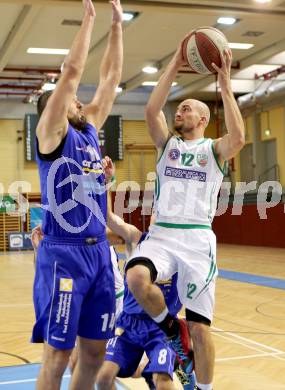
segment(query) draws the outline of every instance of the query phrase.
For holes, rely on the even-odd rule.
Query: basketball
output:
[[[189,65],[194,71],[200,74],[207,74],[216,73],[215,69],[213,68],[211,64],[214,63],[219,67],[221,67],[221,55],[225,49],[228,49],[229,47],[227,39],[223,33],[219,30],[215,28],[211,27],[202,27],[195,30],[183,41],[182,48],[183,58]]]

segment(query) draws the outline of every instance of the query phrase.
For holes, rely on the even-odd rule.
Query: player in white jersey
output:
[[[135,301],[134,297],[125,289],[123,310],[121,316],[116,324],[116,336],[109,341],[106,351],[105,361],[99,372],[96,383],[99,390],[114,389],[114,382],[116,375],[123,377],[131,376],[136,377],[143,376],[147,382],[150,389],[164,389],[165,387],[173,389],[172,377],[174,368],[173,359],[175,355],[165,339],[164,334]],[[108,194],[107,211],[107,226],[115,233],[124,239],[126,247],[126,257],[130,256],[136,247],[144,241],[148,239],[148,233],[140,231],[133,225],[127,223],[112,211],[110,194]],[[178,298],[176,284],[176,275],[173,280],[161,281],[160,286],[169,305],[171,312],[177,314],[181,307],[181,304]],[[184,389],[193,390],[195,383],[195,376],[194,372],[184,373],[179,365],[175,363],[175,371]],[[114,175],[114,166],[111,159],[107,156],[102,161],[107,183]],[[138,364],[144,350],[148,358],[142,360],[138,367]],[[150,223],[153,224],[154,220],[152,216]],[[162,359],[161,354],[166,356]]]
[[[188,333],[186,323],[180,322],[169,315],[163,296],[153,282],[161,279],[165,279],[178,272],[178,288],[179,298],[186,308],[186,318],[193,343],[197,381],[197,388],[204,390],[212,390],[215,352],[209,328],[213,317],[215,284],[217,274],[216,257],[216,238],[210,226],[215,213],[218,192],[223,179],[223,166],[225,161],[230,159],[240,151],[244,144],[244,126],[242,117],[231,89],[230,74],[232,55],[230,49],[223,52],[221,69],[212,64],[217,72],[224,107],[225,121],[228,133],[221,138],[214,140],[204,139],[204,133],[210,118],[210,111],[206,104],[196,100],[188,99],[179,104],[175,116],[175,128],[180,136],[175,136],[170,133],[162,109],[166,102],[173,82],[179,69],[184,63],[181,44],[152,93],[146,108],[146,117],[150,134],[158,150],[156,198],[156,224],[150,230],[149,238],[138,247],[127,265],[127,280],[129,288],[138,302],[170,337],[173,345],[187,369],[187,350],[185,341]]]

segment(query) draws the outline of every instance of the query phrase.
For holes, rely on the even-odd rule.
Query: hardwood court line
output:
[[[266,357],[275,356],[284,353],[262,353],[258,354],[248,355],[232,357],[224,358],[218,358],[214,360],[217,362],[225,361],[236,360],[240,360],[249,359],[257,357]]]
[[[0,386],[3,385],[17,384],[22,383],[36,382],[37,380],[37,378],[29,378],[31,379],[26,379],[11,381],[0,382]],[[63,379],[68,378],[69,378],[72,376],[69,374],[63,376]]]
[[[33,306],[33,303],[27,303],[11,304],[1,304],[0,302],[0,308],[18,307],[25,307],[29,306],[27,307]]]
[[[250,349],[254,350],[261,353],[263,355],[264,351],[255,347],[251,346],[250,343],[262,346],[264,348],[275,351],[273,352],[271,356],[276,359],[280,360],[285,361],[285,358],[282,358],[276,355],[280,355],[285,354],[285,352],[273,348],[265,345],[240,336],[234,334],[229,332],[223,331],[227,334],[233,336],[231,337],[227,337],[218,333],[213,333],[213,335],[216,335],[227,340],[237,344],[242,345]],[[241,342],[233,339],[234,337],[239,338],[245,341],[244,343]]]
[[[266,352],[263,351],[265,350],[259,349],[257,348],[252,346],[247,343],[243,343],[239,341],[235,340],[234,339],[230,337],[226,337],[226,336],[215,333],[214,335],[220,336],[219,337],[231,342],[234,343],[241,345],[247,348],[261,353],[261,354]]]
[[[276,348],[270,347],[269,345],[263,344],[253,340],[249,339],[246,337],[240,336],[236,334],[231,332],[227,332],[226,330],[220,328],[214,327],[212,328],[220,332],[224,332],[224,333],[241,340],[243,340],[252,344],[254,344],[264,348],[266,348],[274,352],[283,353],[285,353],[285,352],[280,350]],[[216,333],[214,334],[218,334],[220,333]]]

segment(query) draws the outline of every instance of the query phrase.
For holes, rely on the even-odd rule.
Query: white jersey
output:
[[[157,174],[154,206],[156,217],[156,224],[161,224],[166,227],[180,227],[199,227],[208,226],[210,227],[216,211],[218,193],[223,179],[223,172],[214,153],[213,140],[203,138],[189,141],[173,135],[168,141],[162,154],[157,163]]]

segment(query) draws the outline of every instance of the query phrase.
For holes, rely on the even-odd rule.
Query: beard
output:
[[[190,127],[186,128],[183,124],[180,124],[174,123],[174,130],[177,132],[181,135],[183,135],[183,134],[192,132],[194,129],[194,127]]]
[[[81,131],[84,130],[85,127],[87,123],[87,120],[85,116],[83,115],[77,115],[79,116],[75,116],[68,118],[69,123],[77,130]]]

